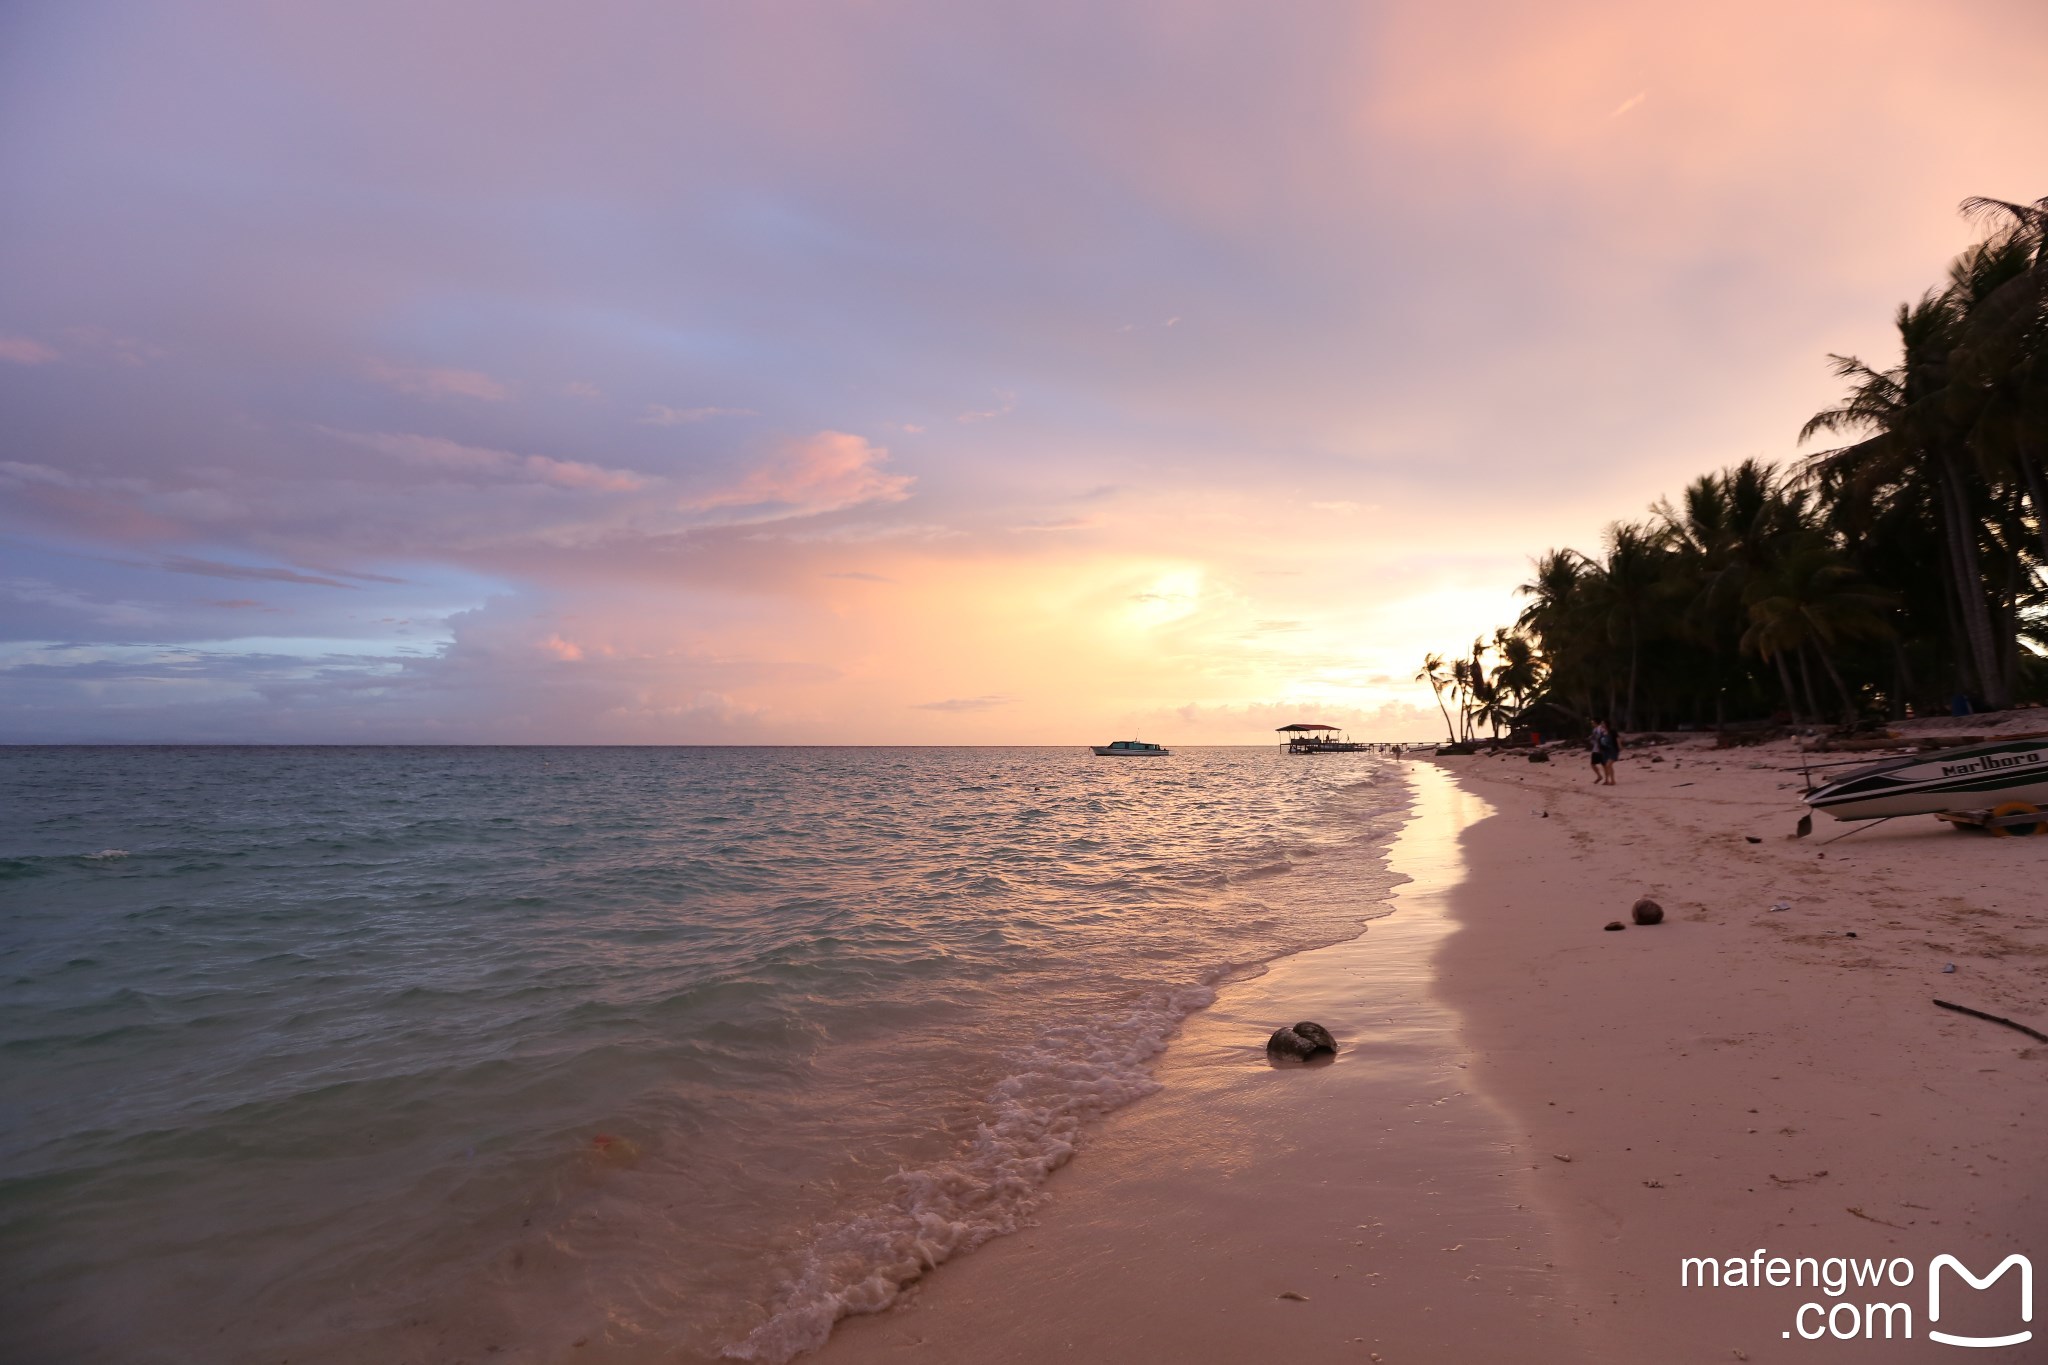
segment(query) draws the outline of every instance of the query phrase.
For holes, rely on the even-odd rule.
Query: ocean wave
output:
[[[46,855],[0,858],[0,881],[4,881],[49,875],[73,867],[88,867],[124,860],[132,856],[128,850],[110,847],[89,853]]]
[[[20,944],[0,1022],[18,1122],[0,1141],[15,1170],[62,1178],[14,1191],[44,1237],[0,1246],[40,1265],[97,1266],[144,1238],[164,1254],[80,1294],[81,1358],[143,1358],[120,1295],[136,1284],[168,1306],[146,1328],[197,1359],[481,1358],[554,1359],[553,1324],[589,1323],[662,1357],[788,1360],[848,1314],[884,1308],[929,1269],[1023,1224],[1098,1119],[1154,1089],[1153,1063],[1182,1018],[1272,959],[1354,935],[1386,887],[1378,852],[1408,803],[1397,770],[1353,784],[1366,765],[1292,765],[1263,752],[1212,751],[1142,773],[1050,752],[723,752],[558,751],[545,777],[528,751],[367,750],[335,753],[108,754],[98,770],[52,760],[0,793],[0,878],[30,877],[0,914]],[[593,1134],[627,1135],[645,1158],[585,1183]],[[224,1341],[203,1303],[233,1300],[250,1308]]]
[[[1013,1072],[990,1090],[975,1138],[950,1161],[890,1176],[894,1197],[889,1206],[861,1214],[826,1230],[812,1241],[772,1316],[722,1353],[728,1358],[778,1365],[822,1344],[840,1318],[881,1311],[928,1270],[1016,1229],[1047,1199],[1046,1181],[1074,1155],[1086,1124],[1160,1089],[1150,1067],[1182,1020],[1215,999],[1215,990],[1205,984],[1153,991],[1119,1018],[1046,1029]]]

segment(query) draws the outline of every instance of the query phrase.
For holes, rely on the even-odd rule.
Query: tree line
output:
[[[1829,356],[1844,395],[1805,423],[1799,442],[1825,445],[1781,466],[1751,459],[1693,480],[1676,503],[1662,498],[1642,518],[1611,523],[1598,554],[1554,548],[1535,560],[1519,619],[1456,657],[1428,654],[1416,678],[1431,685],[1454,739],[1524,727],[1576,730],[1602,716],[1631,729],[1721,725],[1778,716],[1803,724],[1942,713],[1962,705],[1993,711],[2048,696],[2048,197],[2026,205],[1976,197],[1961,206],[1985,234],[1951,263],[1946,282],[1896,310],[1897,353],[1883,368],[1852,356]]]

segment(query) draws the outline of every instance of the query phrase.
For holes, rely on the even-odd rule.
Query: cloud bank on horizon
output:
[[[2048,142],[2032,93],[2048,86],[2048,10],[2016,0],[1722,6],[1689,14],[1620,3],[1213,3],[776,5],[485,2],[81,7],[30,0],[0,23],[0,740],[679,742],[1258,741],[1287,719],[1326,718],[1391,738],[1437,727],[1415,662],[1511,619],[1530,555],[1576,542],[1717,464],[1791,454],[1798,423],[1835,395],[1824,352],[1885,353],[1888,316],[1971,237],[1953,208],[1966,194],[2037,198]]]

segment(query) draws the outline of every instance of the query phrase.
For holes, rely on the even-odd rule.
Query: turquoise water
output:
[[[782,1359],[820,1342],[841,1314],[884,1306],[919,1271],[1018,1225],[1095,1118],[1152,1090],[1150,1064],[1184,1015],[1271,957],[1352,936],[1389,888],[1380,855],[1407,808],[1399,770],[1370,754],[1294,758],[1255,749],[1188,750],[1160,760],[1097,760],[1070,749],[65,748],[0,751],[0,1359],[151,1362]]]

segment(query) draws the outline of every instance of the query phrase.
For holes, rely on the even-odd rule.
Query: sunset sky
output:
[[[1662,5],[1635,3],[690,3],[482,0],[87,5],[20,0],[0,22],[0,740],[1086,743],[1133,735],[1179,743],[1264,742],[1286,720],[1332,720],[1377,739],[1441,730],[1416,664],[1513,618],[1528,563],[1726,462],[1793,456],[1799,423],[1838,394],[1827,351],[1889,359],[1889,317],[1973,237],[1959,199],[2048,195],[2048,6],[2034,0]]]

